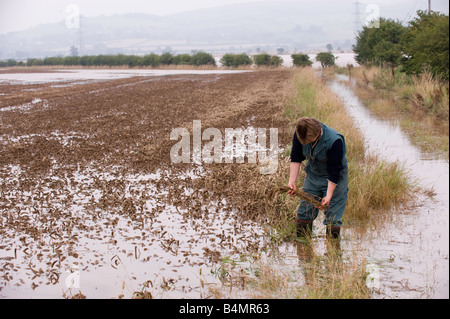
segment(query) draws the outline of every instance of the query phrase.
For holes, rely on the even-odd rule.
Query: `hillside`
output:
[[[350,49],[355,37],[354,13],[354,4],[352,0],[330,2],[325,7],[321,1],[304,0],[300,1],[280,1],[244,3],[184,12],[163,16],[140,13],[117,14],[108,16],[81,17],[81,29],[69,29],[64,21],[0,35],[0,59],[38,57],[68,55],[71,46],[77,46],[81,55],[100,54],[146,54],[152,52],[159,53],[170,50],[174,53],[189,53],[193,50],[204,50],[211,53],[268,51],[275,52],[277,48],[294,51],[324,50],[327,43],[331,43],[335,49],[339,48],[345,50]],[[381,14],[385,16],[389,11],[396,18],[404,18],[408,13],[404,6],[383,6]]]

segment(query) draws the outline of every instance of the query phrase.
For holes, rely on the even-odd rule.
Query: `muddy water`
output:
[[[103,138],[76,124],[73,129],[61,130],[57,128],[50,130],[8,133],[0,135],[0,146],[12,151],[18,148],[25,161],[4,161],[0,168],[0,298],[55,298],[68,297],[81,291],[87,298],[131,298],[135,292],[148,291],[155,298],[207,298],[211,296],[210,287],[221,282],[217,275],[222,257],[241,262],[242,255],[249,256],[264,244],[262,226],[253,222],[238,221],[226,201],[203,200],[194,184],[196,178],[205,174],[199,166],[180,175],[181,167],[168,166],[176,171],[156,171],[160,165],[148,170],[131,173],[127,162],[114,161],[129,153],[129,139],[114,149],[123,147],[127,150],[122,154],[92,156],[86,160],[76,159],[69,165],[66,156],[54,150],[61,149],[68,150],[97,139],[99,147],[110,141],[108,134]],[[168,97],[175,91],[177,97],[170,100],[175,104],[182,100],[184,108],[200,109],[199,98],[193,98],[195,103],[184,105],[189,97],[208,89],[215,84],[229,88],[218,81],[218,77],[183,76],[151,82],[152,87],[161,89],[161,105],[166,106]],[[58,91],[69,97],[72,91],[88,92],[82,98],[78,97],[73,107],[111,89],[134,97],[136,92],[147,92],[148,79],[127,81],[96,83],[88,86],[68,87]],[[33,90],[31,102],[6,103],[6,110],[0,114],[0,120],[10,118],[13,123],[21,123],[23,117],[50,109],[67,108],[59,99],[45,98],[38,100]],[[158,115],[162,108],[154,101],[147,103],[148,94],[135,105],[149,105],[148,115],[155,119],[163,119],[165,128],[155,127],[155,132],[166,132],[168,114]],[[20,151],[37,140],[50,142],[52,146],[34,157]],[[273,83],[265,79],[245,90],[245,97],[253,101],[253,93]],[[30,170],[26,160],[42,158],[46,168],[38,171]],[[101,100],[88,103],[88,109],[101,108],[105,97],[112,93],[107,92]],[[114,105],[123,105],[114,98],[114,102],[106,102],[107,110],[101,114],[109,114]],[[134,110],[125,105],[125,110],[114,113],[119,117]],[[234,85],[235,80],[225,76],[221,81]],[[167,160],[164,155],[151,160],[155,163]],[[189,84],[196,88],[181,94]],[[213,103],[202,99],[203,104],[209,108]],[[241,111],[231,110],[225,119]],[[129,127],[137,127],[141,121],[137,120]],[[118,83],[124,90],[116,90]],[[221,100],[216,95],[214,104]],[[253,78],[256,73],[246,73]],[[44,121],[43,114],[37,122]],[[48,87],[43,85],[44,94]]]
[[[202,213],[193,219],[189,212],[190,208],[184,209],[170,203],[170,194],[174,192],[175,186],[171,189],[157,187],[157,180],[194,179],[202,175],[201,167],[175,176],[165,171],[144,175],[123,174],[114,167],[98,169],[94,167],[83,167],[69,176],[51,175],[38,187],[39,191],[18,190],[13,193],[6,193],[3,200],[13,202],[21,208],[20,213],[10,212],[11,220],[34,219],[35,232],[14,229],[6,218],[1,219],[2,226],[0,252],[0,264],[2,272],[0,298],[53,298],[70,297],[81,291],[87,298],[132,298],[135,292],[146,291],[151,293],[153,298],[205,298],[210,296],[209,286],[220,283],[213,270],[218,267],[217,261],[225,256],[234,259],[239,259],[240,254],[248,251],[248,247],[260,244],[263,229],[254,223],[237,222],[231,214],[217,208],[227,204],[215,202],[202,203]],[[129,213],[105,209],[96,209],[109,193],[101,184],[121,184],[124,197],[136,202],[138,197],[140,204],[128,209]],[[8,184],[24,178],[18,165],[3,168],[11,173]],[[58,219],[50,223],[53,231],[46,231],[43,226],[48,224],[47,220],[53,218],[55,211],[61,213]],[[183,189],[185,198],[189,198],[193,189]],[[55,188],[55,184],[63,185]]]
[[[427,188],[432,188],[436,194],[433,199],[427,197],[417,198],[416,194],[411,194],[411,201],[417,200],[419,205],[412,211],[405,212],[400,209],[391,212],[394,216],[393,221],[381,229],[374,232],[361,240],[361,247],[366,251],[368,260],[376,267],[379,280],[373,292],[373,298],[449,298],[449,163],[433,154],[424,153],[417,147],[411,144],[408,138],[395,123],[377,119],[365,108],[352,91],[346,76],[339,75],[330,85],[333,91],[342,98],[349,112],[363,133],[368,147],[368,151],[387,161],[401,161],[410,174],[412,179],[417,180],[420,185]]]

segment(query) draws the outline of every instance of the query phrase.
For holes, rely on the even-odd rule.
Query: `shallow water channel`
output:
[[[420,186],[433,189],[436,194],[431,200],[429,197],[417,198],[416,194],[411,194],[411,201],[418,200],[418,206],[412,210],[402,211],[400,207],[391,212],[393,220],[380,229],[360,240],[361,249],[367,251],[367,259],[375,267],[378,281],[373,291],[373,298],[449,298],[449,163],[436,155],[425,153],[411,143],[408,137],[404,134],[396,123],[375,118],[368,109],[363,106],[353,92],[347,76],[337,75],[335,80],[329,84],[332,90],[341,97],[349,112],[364,135],[369,152],[377,154],[381,160],[392,161],[401,161],[409,172],[412,179],[417,180]]]

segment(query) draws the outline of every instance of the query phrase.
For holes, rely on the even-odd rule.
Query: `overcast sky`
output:
[[[82,15],[90,17],[102,15],[111,15],[117,13],[127,13],[138,12],[159,15],[165,15],[178,12],[218,6],[229,4],[240,3],[259,2],[263,0],[146,0],[128,0],[124,1],[110,0],[0,0],[0,34],[24,29],[41,24],[52,23],[62,21],[66,18],[69,5],[74,4],[78,7]],[[359,0],[365,4],[375,4],[381,7],[397,3],[402,3],[405,7],[405,15],[410,11],[414,12],[418,9],[426,9],[429,0]],[[448,14],[448,0],[432,0],[432,5],[440,9],[445,8]],[[325,7],[327,2],[331,2],[336,3],[336,0],[316,0],[319,2],[323,2]],[[353,2],[355,0],[338,0],[339,1]],[[288,0],[276,0],[280,3]],[[383,16],[390,17],[384,13]]]

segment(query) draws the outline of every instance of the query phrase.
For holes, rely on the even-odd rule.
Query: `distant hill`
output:
[[[69,54],[71,46],[77,46],[80,55],[103,54],[146,54],[151,52],[158,53],[169,51],[176,53],[189,53],[194,50],[203,50],[212,53],[237,52],[256,52],[260,51],[275,52],[279,48],[292,51],[324,50],[327,43],[331,43],[335,49],[350,49],[355,37],[353,0],[333,1],[324,6],[322,1],[309,0],[287,2],[280,1],[237,4],[160,16],[139,13],[92,17],[81,17],[81,29],[69,29],[64,21],[54,24],[42,25],[22,31],[0,35],[0,59],[25,59],[29,57],[64,56]],[[405,9],[398,6],[399,15],[407,14]]]
[[[348,18],[342,19],[345,9],[338,5],[322,8],[314,1],[307,0],[300,2],[261,2],[230,5],[214,8],[191,11],[164,16],[158,16],[138,13],[95,17],[81,17],[81,37],[79,29],[68,29],[64,21],[54,24],[38,26],[27,30],[0,35],[0,59],[8,58],[25,59],[29,57],[41,57],[59,55],[68,55],[72,44],[79,48],[81,39],[81,47],[80,54],[112,54],[121,53],[132,54],[159,53],[166,50],[177,52],[190,52],[194,50],[205,50],[213,53],[256,50],[266,51],[275,50],[280,47],[291,50],[295,49],[300,50],[311,49],[319,47],[324,48],[326,43],[334,43],[338,46],[350,47],[353,36],[352,26]],[[347,12],[351,12],[351,6]]]

